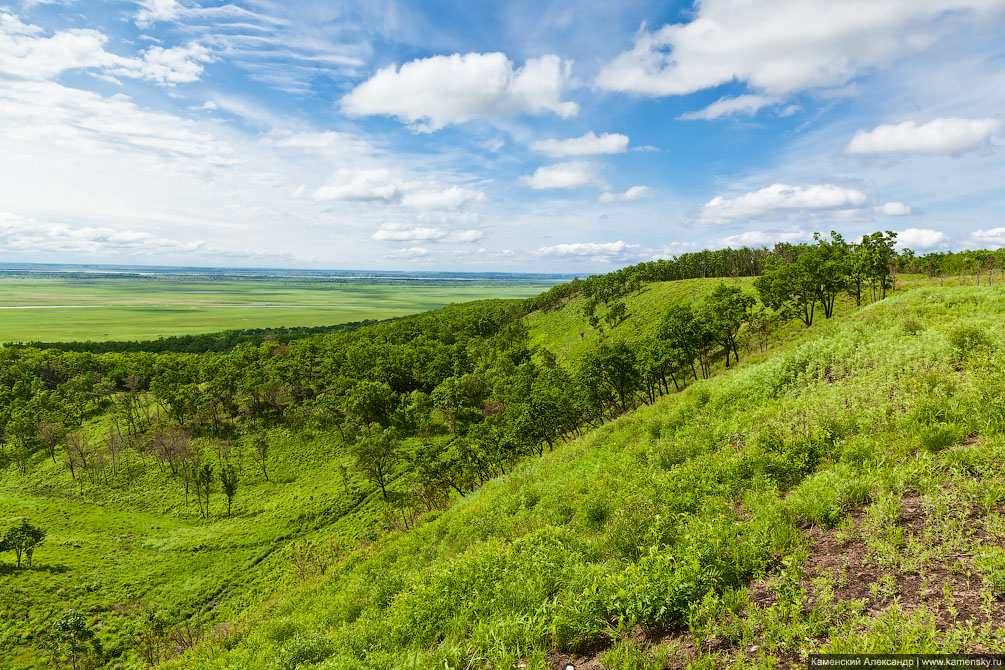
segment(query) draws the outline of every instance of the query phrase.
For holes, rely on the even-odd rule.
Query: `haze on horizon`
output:
[[[22,0],[0,5],[0,260],[7,262],[583,273],[704,248],[809,240],[813,232],[835,230],[850,238],[877,230],[897,230],[902,246],[924,251],[1005,246],[1005,0],[706,0],[697,2],[516,0],[504,3],[142,0],[138,1]]]

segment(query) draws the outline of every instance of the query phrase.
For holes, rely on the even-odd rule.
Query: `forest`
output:
[[[323,328],[242,331],[141,342],[27,344],[0,348],[0,471],[4,490],[22,496],[157,511],[187,524],[255,524],[249,510],[264,493],[307,479],[319,496],[267,494],[297,526],[276,532],[258,580],[220,610],[203,593],[165,605],[127,594],[76,603],[69,597],[35,598],[30,589],[55,590],[54,580],[17,581],[43,569],[46,548],[74,541],[32,513],[0,513],[0,575],[5,621],[22,621],[0,637],[0,655],[27,668],[36,649],[45,663],[69,667],[156,666],[181,657],[213,667],[234,647],[251,666],[385,667],[407,656],[414,667],[516,667],[520,662],[547,668],[549,652],[606,652],[606,667],[649,667],[660,662],[653,651],[631,666],[624,630],[704,630],[736,609],[730,601],[750,579],[780,570],[791,606],[802,583],[785,576],[801,546],[794,535],[802,521],[827,529],[842,527],[855,509],[893,494],[888,482],[829,484],[870,459],[840,456],[865,431],[803,407],[801,425],[778,422],[754,431],[733,415],[748,393],[728,384],[753,384],[775,399],[813,367],[831,387],[861,361],[840,341],[841,355],[811,349],[824,336],[870,342],[862,325],[829,326],[842,315],[887,314],[901,334],[924,336],[925,316],[889,316],[882,306],[892,298],[942,290],[973,308],[999,304],[984,294],[1005,271],[1003,250],[917,254],[896,248],[896,233],[878,232],[851,243],[833,232],[809,243],[691,253],[568,282],[527,300],[484,300],[388,321]],[[566,524],[535,522],[523,534],[496,537],[460,524],[436,532],[468,534],[482,542],[447,566],[408,573],[390,538],[418,533],[457,510],[485,507],[483,487],[508,487],[516,517],[538,514],[547,498],[529,474],[625,428],[644,416],[646,441],[663,445],[639,469],[663,468],[657,510],[640,497],[624,508],[593,499],[576,508],[549,499]],[[932,378],[944,363],[951,376],[996,354],[995,342],[977,315],[945,332],[945,343],[920,357],[929,366],[918,383],[933,394],[922,429],[933,453],[978,434],[961,414],[935,405],[938,393],[961,384]],[[334,613],[322,633],[276,632],[262,645],[253,610],[277,606],[285,589],[303,589]],[[558,314],[579,324],[563,345],[539,325]],[[763,515],[733,520],[721,507],[760,496]],[[575,519],[605,536],[602,556],[566,527]],[[530,582],[527,600],[506,605],[519,575]],[[716,437],[697,436],[696,416],[717,407],[705,420]],[[882,365],[918,354],[913,343],[907,353],[891,347]],[[470,604],[462,621],[447,611],[450,600]],[[503,590],[469,601],[488,582]],[[614,479],[631,478],[631,468],[619,462]],[[499,532],[498,508],[482,521]],[[551,564],[545,555],[579,557]],[[798,492],[817,477],[816,490]]]

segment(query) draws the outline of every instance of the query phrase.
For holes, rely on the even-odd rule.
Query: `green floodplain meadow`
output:
[[[492,298],[527,298],[546,290],[562,279],[545,276],[497,276],[387,273],[346,277],[330,274],[195,271],[187,273],[142,273],[16,272],[0,270],[0,342],[142,340],[226,330],[329,325],[399,317],[462,302]]]

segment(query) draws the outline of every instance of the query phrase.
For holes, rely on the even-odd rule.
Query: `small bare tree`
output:
[[[37,428],[39,439],[47,451],[54,464],[56,463],[55,451],[58,444],[63,441],[66,435],[66,429],[63,424],[55,421],[42,421],[37,424]]]
[[[265,436],[258,434],[252,438],[253,453],[252,454],[255,461],[260,467],[264,476],[266,481],[270,481],[267,470],[267,466],[269,450],[269,441]]]

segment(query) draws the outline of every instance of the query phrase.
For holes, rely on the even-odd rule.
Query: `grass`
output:
[[[381,282],[362,280],[347,282],[324,281],[310,277],[258,278],[213,275],[185,277],[155,275],[147,277],[58,278],[0,277],[0,341],[140,340],[174,335],[206,333],[230,329],[328,325],[372,319],[385,319],[435,309],[451,303],[490,298],[527,298],[553,285],[545,280],[518,280],[506,279],[463,281],[427,279],[420,281]]]
[[[135,455],[111,479],[111,486],[73,483],[62,464],[36,463],[27,479],[8,475],[0,482],[0,527],[6,527],[22,517],[48,530],[48,536],[34,554],[36,569],[16,571],[6,554],[0,560],[0,620],[19,623],[0,630],[0,666],[15,668],[47,667],[48,658],[39,656],[33,646],[56,616],[69,606],[100,622],[104,647],[114,657],[136,658],[132,646],[147,612],[161,612],[171,621],[198,613],[208,626],[233,617],[254,604],[278,584],[292,585],[295,576],[289,572],[289,546],[294,538],[310,536],[318,527],[338,518],[347,532],[346,544],[359,543],[358,531],[374,519],[345,514],[370,494],[369,487],[350,472],[347,488],[329,486],[339,459],[321,448],[323,436],[273,434],[276,453],[270,468],[271,482],[266,482],[247,451],[231,454],[241,476],[232,518],[224,517],[225,499],[219,492],[212,499],[212,518],[200,519],[193,504],[184,504],[184,491],[159,468],[152,454]],[[104,426],[100,420],[90,427],[97,434]]]
[[[612,327],[605,323],[599,328],[592,328],[582,312],[586,299],[582,296],[576,296],[559,309],[547,312],[534,312],[526,318],[530,328],[532,344],[547,347],[561,360],[577,360],[605,339],[640,339],[655,332],[664,311],[674,301],[697,301],[709,293],[720,281],[735,282],[751,290],[751,278],[741,278],[737,280],[689,280],[646,284],[624,299],[627,309],[627,319]],[[601,317],[606,309],[602,303],[596,311]]]
[[[215,518],[202,521],[152,460],[137,463],[135,483],[102,490],[78,489],[63,468],[36,462],[27,479],[6,470],[0,483],[0,526],[24,515],[51,533],[35,555],[36,570],[14,572],[6,555],[0,573],[0,621],[19,622],[0,631],[0,666],[16,668],[46,667],[31,643],[67,605],[101,623],[101,638],[123,667],[142,667],[131,645],[149,608],[202,616],[207,634],[173,666],[200,668],[256,667],[383,668],[545,668],[552,650],[596,656],[606,668],[661,668],[682,656],[691,667],[778,667],[808,651],[966,651],[1001,642],[1005,635],[944,617],[963,602],[962,584],[986,582],[992,610],[1001,589],[1005,535],[1001,468],[1005,461],[1005,360],[995,330],[1005,314],[1005,298],[994,288],[926,286],[804,329],[786,331],[776,349],[749,357],[735,368],[601,427],[522,465],[401,533],[386,522],[372,486],[353,476],[344,489],[327,435],[277,433],[272,484],[260,477],[248,454],[236,454],[242,478],[233,518],[221,518],[222,496],[215,497]],[[847,588],[841,573],[810,575],[812,532],[831,533],[846,547],[857,547],[874,572],[877,612],[838,596]],[[531,320],[534,339],[569,360],[581,352],[574,305]],[[948,566],[924,588],[951,591],[938,611],[898,604],[906,592],[895,576],[922,572],[927,564]],[[678,291],[702,292],[702,283],[645,289],[627,302],[636,328],[644,328],[658,306]],[[915,490],[928,523],[922,528],[903,527],[904,496]],[[751,597],[756,584],[766,584],[772,595],[767,604]],[[975,509],[988,546],[976,553]],[[704,643],[726,639],[732,655]],[[306,569],[297,566],[302,556],[316,557]]]
[[[949,476],[915,437],[919,411],[939,400],[973,434],[994,418],[978,399],[998,382],[961,368],[949,333],[960,319],[991,332],[1005,310],[1005,301],[992,289],[939,289],[929,298],[917,291],[847,316],[825,333],[806,331],[786,352],[740,368],[626,416],[497,480],[405,533],[384,535],[326,576],[273,599],[224,644],[202,646],[185,660],[194,667],[267,666],[280,660],[284,643],[295,635],[323,637],[328,641],[318,668],[545,667],[544,653],[550,648],[581,651],[608,645],[600,660],[606,668],[663,667],[657,653],[635,653],[619,641],[635,623],[655,632],[683,624],[696,634],[730,634],[761,650],[738,667],[773,667],[788,655],[807,650],[806,639],[821,639],[819,650],[972,650],[955,631],[940,634],[929,611],[890,609],[878,617],[835,600],[820,600],[818,613],[806,616],[807,592],[800,566],[808,554],[804,521],[826,528],[840,524],[848,511],[871,503],[868,544],[877,564],[891,566],[906,556],[907,539],[895,524],[901,495],[908,486],[931,488]],[[778,607],[750,609],[742,622],[729,613],[745,607],[744,586],[749,580],[780,574]],[[926,326],[923,332],[906,335],[900,323],[908,311]],[[724,658],[693,658],[693,667],[723,667]],[[889,579],[878,581],[877,596],[897,598]],[[966,364],[1000,366],[1000,359],[977,359]],[[996,450],[984,459],[997,464],[1002,455]],[[959,460],[948,448],[935,456]]]

